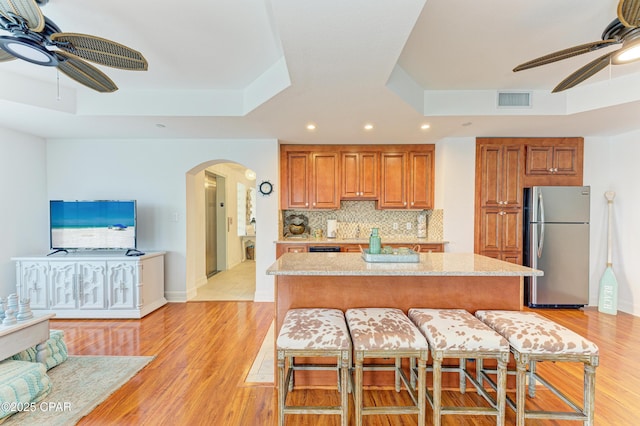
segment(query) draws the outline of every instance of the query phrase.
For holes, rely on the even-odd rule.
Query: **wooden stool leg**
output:
[[[459,370],[460,368],[459,377],[459,390],[462,395],[466,392],[466,378],[464,372],[466,369],[466,359],[464,358],[460,358],[459,361]]]
[[[507,367],[508,353],[504,359],[498,359],[497,364],[497,382],[496,397],[497,412],[496,426],[502,426],[505,424],[506,404],[506,396],[507,374]]]
[[[515,354],[516,364],[516,426],[525,426],[525,402],[527,366],[528,356],[523,356],[523,354]]]
[[[295,373],[295,369],[293,369],[295,365],[295,359],[292,355],[286,358],[288,358],[288,362],[289,368],[291,368],[292,369],[291,378],[288,384],[288,390],[289,392],[293,391],[294,387]]]
[[[442,362],[443,358],[441,353],[433,353],[433,422],[434,426],[440,426],[441,424],[442,391]]]
[[[349,351],[343,351],[342,354],[341,359],[339,359],[339,364],[341,377],[340,378],[341,385],[340,385],[342,413],[341,416],[341,426],[348,426],[348,419],[349,421],[348,410],[349,405],[348,398],[348,387],[350,362],[349,361],[350,356]]]
[[[395,361],[395,386],[396,392],[400,392],[401,390],[401,380],[400,376],[399,371],[401,367],[401,358],[396,356]]]
[[[584,368],[584,411],[587,416],[587,419],[584,423],[585,426],[593,426],[594,422],[595,396],[595,366],[589,363],[585,363]]]
[[[536,380],[535,376],[536,370],[536,361],[530,361],[529,366],[529,382],[528,389],[529,395],[532,399],[533,398],[535,397],[536,389]]]
[[[277,362],[278,384],[278,423],[280,426],[284,426],[284,414],[285,400],[287,391],[285,381],[285,357],[283,351],[277,351]]]
[[[356,426],[362,426],[362,419],[363,397],[363,352],[355,352],[355,387],[354,391],[355,419]]]
[[[426,372],[427,352],[418,359],[418,407],[419,411],[418,416],[418,425],[426,425]]]
[[[483,378],[481,373],[483,369],[483,359],[481,358],[477,358],[476,361],[476,379],[480,386],[480,387],[484,387],[483,382]]]

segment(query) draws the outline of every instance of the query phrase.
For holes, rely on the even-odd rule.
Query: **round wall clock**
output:
[[[259,184],[258,189],[258,191],[263,195],[270,195],[273,191],[273,185],[268,181],[263,181]]]

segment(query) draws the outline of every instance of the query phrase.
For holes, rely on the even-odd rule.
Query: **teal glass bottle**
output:
[[[380,254],[381,250],[381,237],[380,237],[378,232],[378,228],[372,228],[371,233],[369,240],[369,253],[372,254]]]

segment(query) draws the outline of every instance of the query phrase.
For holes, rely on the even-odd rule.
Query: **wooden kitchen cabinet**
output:
[[[523,237],[522,224],[522,209],[512,208],[497,209],[495,208],[484,208],[481,214],[481,233],[479,254],[510,261],[521,264],[522,260],[522,241]]]
[[[279,258],[282,254],[287,253],[298,253],[307,252],[308,244],[303,243],[299,244],[292,244],[287,243],[283,244],[276,244],[276,258]]]
[[[581,186],[583,177],[583,137],[569,137],[567,138],[476,138],[476,175],[475,226],[474,251],[480,254],[515,263],[522,264],[523,240],[523,191],[525,187],[562,185]]]
[[[283,167],[281,171],[281,208],[286,209],[297,209],[301,210],[316,209],[336,209],[340,207],[340,201],[338,193],[339,185],[339,158],[337,152],[320,152],[286,151],[281,153],[281,163]]]
[[[281,162],[283,169],[281,173],[281,205],[283,209],[305,209],[309,208],[309,192],[310,182],[309,184],[310,157],[308,152],[286,152]]]
[[[478,163],[480,170],[480,206],[485,207],[518,207],[522,206],[522,196],[521,171],[523,159],[523,145],[483,145],[478,147],[479,152]]]
[[[381,153],[381,192],[377,207],[381,209],[432,209],[434,204],[435,145],[422,145],[420,150],[400,150]]]
[[[341,191],[340,195],[341,199],[358,200],[374,200],[378,198],[379,175],[379,153],[375,152],[341,152]]]
[[[444,244],[442,243],[432,243],[428,244],[418,244],[417,247],[418,251],[424,253],[428,253],[432,252],[436,253],[440,253],[444,252]]]
[[[311,154],[311,188],[309,194],[312,209],[336,209],[340,208],[339,188],[339,157],[337,152],[321,152]]]
[[[434,209],[435,168],[435,144],[408,144],[406,145],[375,145],[367,147],[365,152],[360,145],[280,145],[280,205],[282,210],[340,209],[340,199],[353,200],[375,200],[377,209]]]
[[[410,209],[433,209],[434,201],[434,166],[435,162],[433,150],[421,152],[409,152],[409,195],[408,200]]]
[[[522,180],[524,164],[524,143],[520,140],[484,138],[478,138],[476,149],[476,175],[475,252],[483,255],[522,264],[522,235],[523,185]]]
[[[551,175],[555,174],[566,175],[576,175],[578,172],[578,148],[575,146],[542,146],[528,145],[526,149],[526,171],[527,175]]]
[[[406,179],[407,171],[407,152],[383,152],[381,155],[381,192],[378,207],[382,209],[386,208],[395,209],[407,209],[407,183]]]
[[[526,143],[525,162],[525,168],[523,178],[523,187],[540,186],[583,186],[583,162],[584,140],[580,137],[568,137],[566,138],[536,138],[528,139]]]

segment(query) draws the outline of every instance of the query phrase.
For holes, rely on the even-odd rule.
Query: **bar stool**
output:
[[[425,425],[425,390],[426,362],[428,354],[428,348],[427,341],[417,328],[400,309],[390,308],[358,308],[346,310],[345,315],[353,343],[355,371],[354,390],[355,416],[356,426],[362,426],[363,415],[388,414],[418,414],[418,426]],[[395,390],[400,393],[402,380],[413,401],[414,406],[363,407],[363,370],[370,371],[395,371]],[[414,358],[418,359],[417,378],[417,391],[411,384],[401,366],[401,360],[403,358]],[[364,358],[395,358],[395,364],[368,364],[364,366]]]
[[[475,313],[478,318],[504,336],[508,341],[516,363],[516,402],[507,397],[507,403],[516,413],[516,425],[524,426],[526,418],[541,419],[575,420],[583,422],[584,426],[592,426],[594,421],[595,379],[595,369],[599,363],[598,346],[574,332],[534,312],[513,311],[480,310]],[[540,376],[536,370],[537,361],[568,362],[576,362],[583,363],[583,406],[579,406],[552,384]],[[529,381],[529,397],[534,398],[536,382],[539,382],[553,393],[569,407],[572,411],[527,410],[525,406],[526,396],[526,379],[528,375]]]
[[[498,426],[504,425],[505,417],[506,372],[509,355],[509,344],[502,336],[465,310],[459,309],[421,309],[413,308],[408,311],[409,318],[416,324],[427,339],[432,357],[433,385],[433,394],[426,390],[427,398],[433,409],[433,425],[440,426],[442,415],[494,415]],[[482,397],[486,399],[490,407],[474,406],[443,407],[442,402],[442,372],[458,372],[460,392],[465,393],[468,379]],[[497,386],[495,399],[467,369],[466,362],[468,358],[476,359],[476,365],[482,366],[482,359],[495,359],[497,363]],[[442,361],[447,358],[459,359],[459,367],[442,367]],[[476,376],[483,373],[477,369]]]
[[[348,426],[348,381],[351,352],[351,343],[343,312],[336,309],[311,308],[289,310],[286,314],[276,342],[278,382],[278,404],[279,426],[285,425],[285,414],[336,414],[341,416],[341,426]],[[287,394],[293,390],[293,373],[297,370],[336,370],[338,378],[338,390],[341,394],[341,404],[337,406],[328,406],[286,405]],[[295,357],[336,357],[336,363],[331,365],[321,364],[309,364],[295,365]]]

